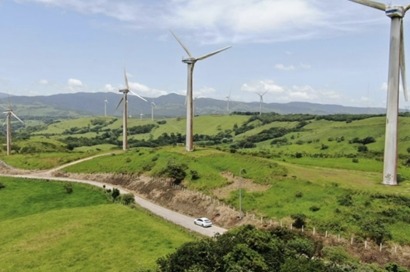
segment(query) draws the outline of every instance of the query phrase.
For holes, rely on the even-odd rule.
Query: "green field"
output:
[[[109,155],[66,168],[66,172],[87,173],[125,173],[135,175],[159,176],[169,163],[186,165],[186,176],[182,184],[193,190],[198,190],[213,196],[215,189],[229,186],[233,182],[226,178],[226,174],[241,175],[256,184],[267,186],[264,192],[244,191],[243,208],[247,211],[272,218],[288,220],[292,214],[303,214],[307,216],[307,227],[342,231],[347,235],[353,232],[365,236],[359,227],[376,218],[380,219],[395,241],[410,244],[410,232],[402,227],[408,222],[409,209],[407,200],[410,196],[410,119],[408,115],[399,117],[399,186],[391,187],[381,185],[385,116],[350,116],[346,115],[324,116],[263,114],[259,115],[236,115],[196,116],[194,122],[194,132],[200,140],[196,140],[195,152],[187,153],[184,148],[185,119],[181,118],[168,118],[158,121],[135,118],[129,119],[129,128],[149,128],[143,132],[130,135],[132,147],[126,152]],[[3,153],[0,157],[13,166],[28,169],[48,169],[76,159],[121,148],[121,119],[92,117],[55,122],[32,133],[29,139],[15,141],[15,145],[38,149],[53,146],[59,151],[25,153],[18,149],[13,156],[6,157]],[[231,192],[223,201],[235,206],[238,201],[236,192]],[[340,199],[349,194],[353,197],[349,206],[340,205]],[[66,137],[72,137],[71,143],[82,143],[69,152]],[[391,216],[393,208],[397,208],[398,214]],[[160,140],[165,134],[170,142]],[[402,197],[402,201],[395,198]]]
[[[0,271],[141,271],[145,269],[153,269],[157,258],[169,254],[185,242],[196,239],[181,229],[150,214],[138,207],[132,208],[119,204],[112,204],[103,191],[90,186],[78,184],[72,184],[73,192],[69,195],[64,189],[64,183],[57,182],[29,181],[20,179],[2,178],[1,183],[6,187],[0,190],[0,239],[2,243],[0,250],[0,256],[1,262]]]

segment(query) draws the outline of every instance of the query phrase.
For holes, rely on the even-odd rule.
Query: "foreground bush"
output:
[[[208,238],[195,242],[190,242],[185,244],[174,253],[161,258],[157,262],[159,271],[167,272],[190,271],[212,272],[241,271],[266,272],[271,271],[310,271],[314,272],[325,271],[329,272],[354,271],[392,271],[387,269],[378,268],[368,266],[354,262],[343,252],[333,251],[328,255],[332,258],[323,259],[322,243],[299,234],[280,228],[275,228],[268,231],[260,230],[248,225],[228,232],[213,239]]]

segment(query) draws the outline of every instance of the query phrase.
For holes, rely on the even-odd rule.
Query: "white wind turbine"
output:
[[[151,102],[151,120],[154,121],[154,109],[156,106],[157,105],[153,102]]]
[[[226,96],[227,102],[227,112],[229,115],[230,111],[230,105],[231,91],[230,91],[228,96]]]
[[[6,122],[5,120],[6,126],[6,141],[7,155],[10,155],[11,151],[12,133],[11,128],[11,118],[12,116],[17,119],[17,120],[23,124],[25,123],[13,112],[13,111],[10,104],[8,108],[8,110],[7,108],[5,112],[2,113],[6,114]]]
[[[107,97],[104,101],[104,115],[106,118],[107,114],[107,106],[108,102]]]
[[[263,114],[262,113],[263,96],[268,92],[266,91],[263,93],[256,93],[260,98],[260,110],[259,115]]]
[[[186,138],[186,151],[193,151],[193,74],[194,66],[197,61],[205,59],[214,55],[230,48],[231,46],[226,47],[207,54],[199,57],[193,57],[188,49],[171,30],[171,33],[184,50],[188,55],[188,57],[183,59],[182,62],[186,63],[188,68],[187,83],[187,90],[186,99],[187,109]]]
[[[118,90],[120,91],[118,92],[122,92],[123,96],[119,102],[116,108],[117,109],[121,104],[124,100],[123,113],[123,150],[127,150],[128,146],[127,134],[128,114],[128,93],[130,93],[134,95],[147,102],[147,100],[130,90],[126,71],[124,68],[125,89]]]
[[[404,6],[392,6],[374,1],[366,0],[349,0],[356,3],[357,3],[383,11],[391,19],[390,46],[387,99],[386,126],[385,138],[384,157],[383,184],[388,185],[397,185],[397,153],[398,131],[399,94],[400,77],[401,79],[405,98],[407,102],[407,94],[404,45],[403,19],[406,12],[410,9],[410,5]]]

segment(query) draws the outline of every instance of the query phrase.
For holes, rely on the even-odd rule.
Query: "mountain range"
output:
[[[122,104],[117,108],[122,95],[110,92],[93,92],[93,93],[81,92],[77,93],[72,93],[58,94],[46,96],[10,96],[0,93],[0,105],[5,109],[11,106],[15,113],[23,118],[64,117],[89,116],[104,116],[104,100],[107,100],[107,115],[112,116],[122,116]],[[353,107],[330,104],[324,104],[301,102],[290,102],[288,103],[262,103],[262,112],[275,112],[281,114],[298,114],[302,113],[307,114],[323,115],[336,114],[385,114],[385,108],[369,107]],[[155,98],[145,98],[149,101],[146,102],[133,95],[129,95],[129,115],[136,117],[151,118],[152,102],[155,102],[154,113],[155,117],[184,117],[186,113],[185,96],[172,93]],[[225,100],[220,100],[208,98],[197,98],[194,102],[194,109],[195,115],[228,114],[228,102]],[[247,102],[229,101],[229,112],[259,112],[260,108],[260,102]]]

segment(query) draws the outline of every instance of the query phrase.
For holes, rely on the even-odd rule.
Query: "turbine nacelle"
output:
[[[406,11],[404,7],[402,6],[387,6],[386,10],[385,11],[386,16],[390,17],[391,18],[398,18],[396,17],[403,18],[405,15]]]

